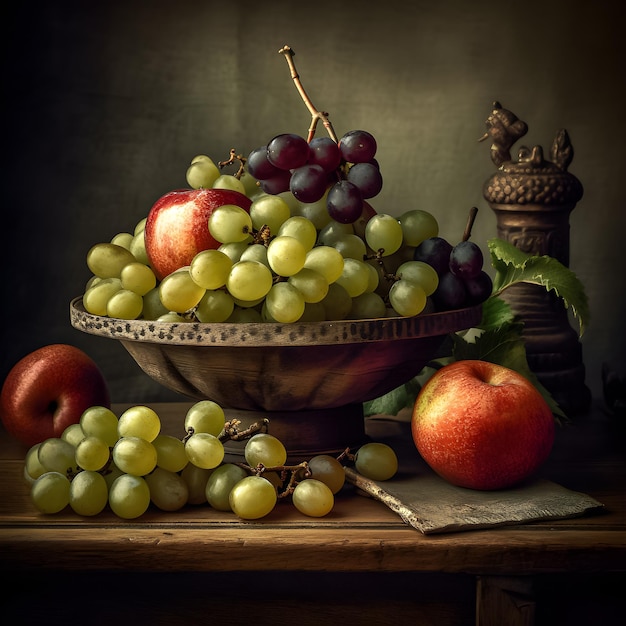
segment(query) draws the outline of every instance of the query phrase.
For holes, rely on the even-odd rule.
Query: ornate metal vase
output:
[[[486,122],[487,131],[481,140],[491,138],[491,158],[498,169],[484,184],[483,195],[497,217],[497,236],[532,254],[549,255],[569,267],[569,215],[583,194],[582,183],[567,170],[573,156],[573,149],[566,131],[562,129],[557,133],[550,151],[550,160],[545,160],[542,146],[520,147],[517,160],[511,160],[510,150],[513,144],[527,132],[527,124],[495,101],[491,115]],[[540,286],[529,284],[522,284],[509,287],[502,296],[525,323],[523,332],[529,366],[567,415],[577,415],[587,412],[592,396],[585,384],[585,370],[578,335],[570,325],[568,313],[560,299]]]

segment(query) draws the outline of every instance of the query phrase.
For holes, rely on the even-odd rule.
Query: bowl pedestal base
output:
[[[335,408],[297,411],[259,411],[232,409],[224,409],[227,420],[235,419],[240,420],[239,430],[243,430],[256,422],[262,422],[266,417],[269,421],[266,432],[278,438],[287,448],[289,462],[297,463],[309,459],[318,454],[329,454],[336,457],[347,448],[353,450],[367,441],[362,404],[353,404]],[[226,456],[242,461],[245,442],[227,441],[225,445]]]

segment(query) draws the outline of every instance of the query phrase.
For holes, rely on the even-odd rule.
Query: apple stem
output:
[[[303,87],[293,59],[295,53],[287,44],[278,51],[285,57],[288,64],[293,81],[301,97],[311,114],[312,118],[310,127],[308,131],[307,142],[311,141],[315,135],[317,124],[321,120],[329,135],[333,141],[338,142],[338,138],[328,117],[328,113],[320,111],[315,107]]]
[[[471,236],[471,231],[475,220],[477,215],[478,209],[477,207],[472,207],[470,210],[466,226],[463,234],[462,241],[467,241]]]

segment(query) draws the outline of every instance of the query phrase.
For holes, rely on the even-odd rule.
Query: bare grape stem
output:
[[[338,139],[333,127],[328,117],[328,113],[320,111],[314,106],[310,98],[303,87],[293,59],[295,53],[287,44],[278,51],[285,57],[288,64],[293,81],[301,97],[311,114],[312,118],[310,127],[308,131],[307,143],[311,141],[315,135],[317,124],[321,120],[331,139],[337,143]]]

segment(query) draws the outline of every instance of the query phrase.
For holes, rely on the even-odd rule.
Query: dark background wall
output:
[[[100,365],[109,379],[114,401],[149,401],[173,397],[143,374],[119,344],[83,334],[69,326],[68,303],[81,292],[89,275],[84,258],[90,246],[134,227],[161,194],[185,184],[185,169],[198,152],[224,159],[231,147],[246,153],[281,132],[305,133],[311,120],[291,81],[279,48],[288,43],[295,51],[300,75],[316,106],[329,112],[338,133],[364,127],[377,137],[385,187],[373,205],[379,211],[398,215],[408,208],[423,208],[437,215],[443,236],[458,240],[471,205],[481,208],[472,238],[484,245],[497,232],[495,218],[482,197],[482,184],[494,171],[487,144],[476,143],[495,99],[530,124],[524,144],[549,146],[558,128],[567,128],[576,152],[570,171],[582,181],[586,192],[571,216],[571,267],[585,283],[591,302],[592,322],[582,340],[589,387],[598,394],[602,361],[623,367],[626,348],[622,322],[626,306],[623,247],[626,230],[625,139],[623,87],[626,50],[620,0],[598,0],[594,2],[483,0],[356,2],[249,2],[114,0],[87,2],[50,0],[32,9],[28,3],[17,3],[3,17],[2,56],[3,184],[0,382],[19,357],[46,343],[65,342],[83,347]]]

